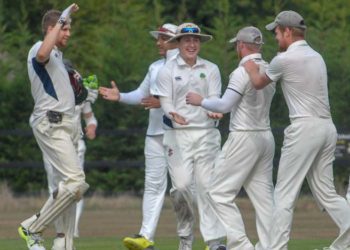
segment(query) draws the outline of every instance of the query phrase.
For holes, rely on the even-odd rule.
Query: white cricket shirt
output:
[[[34,101],[34,108],[30,120],[30,125],[35,126],[46,114],[47,110],[57,111],[69,115],[73,115],[75,108],[75,100],[73,90],[71,86],[68,74],[62,61],[62,52],[56,47],[51,51],[49,61],[45,64],[41,64],[36,61],[36,55],[43,41],[39,41],[30,49],[27,60],[28,73],[31,84],[31,91]]]
[[[289,118],[310,117],[331,118],[328,95],[327,82],[327,71],[325,63],[321,55],[310,47],[305,40],[301,40],[295,42],[288,47],[287,51],[281,53],[274,57],[266,71],[266,75],[273,81],[281,80],[283,93],[289,109]]]
[[[209,128],[216,127],[217,123],[215,120],[208,118],[208,111],[201,107],[186,104],[186,94],[189,92],[195,92],[206,98],[215,97],[219,97],[221,93],[221,78],[218,66],[204,59],[197,57],[196,64],[191,67],[185,62],[179,54],[174,60],[167,62],[165,66],[161,68],[157,79],[158,95],[164,97],[169,98],[173,107],[173,110],[185,118],[190,123],[187,125],[180,125],[167,118],[164,121],[166,129],[173,128]]]
[[[249,60],[254,60],[254,62],[260,66],[260,72],[264,72],[268,65],[268,63],[263,60],[260,53],[254,53],[256,54],[251,54],[242,58],[239,64],[239,67],[234,70],[230,75],[229,83],[227,87],[229,89],[236,92],[242,96],[241,100],[236,109],[231,114],[229,129],[230,131],[241,130],[270,130],[270,124],[269,113],[271,104],[275,91],[275,82],[273,82],[261,90],[257,90],[253,87],[248,74],[242,65]]]

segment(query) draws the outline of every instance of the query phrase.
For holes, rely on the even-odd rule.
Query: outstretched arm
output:
[[[119,101],[120,99],[120,92],[117,86],[116,85],[116,84],[112,79],[111,84],[111,88],[103,87],[99,87],[99,93],[104,99],[112,101]]]
[[[186,97],[186,103],[189,104],[197,106],[201,106],[204,108],[213,112],[222,113],[227,113],[232,111],[236,109],[240,101],[242,96],[238,93],[235,91],[231,89],[227,89],[222,97],[223,98],[203,98],[199,95],[195,93],[191,92],[188,93]]]

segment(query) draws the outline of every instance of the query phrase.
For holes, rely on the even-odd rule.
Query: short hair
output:
[[[306,30],[301,28],[293,27],[278,25],[278,26],[283,33],[287,27],[292,30],[292,36],[295,37],[300,37],[304,38],[306,33]]]
[[[42,32],[45,37],[47,30],[49,26],[55,26],[55,25],[59,19],[59,18],[61,15],[61,11],[55,10],[48,10],[44,15],[42,19]]]
[[[250,51],[260,51],[262,47],[262,44],[258,44],[252,43],[243,42]]]

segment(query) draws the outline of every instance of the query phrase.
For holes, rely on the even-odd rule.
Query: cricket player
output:
[[[79,237],[79,223],[84,204],[83,198],[80,201],[71,205],[71,208],[67,209],[63,214],[56,219],[54,223],[56,231],[56,237],[53,242],[52,250],[64,250],[66,245],[71,245],[68,242],[73,240],[73,237]],[[74,120],[79,129],[76,132],[80,138],[76,145],[76,151],[77,151],[81,168],[84,169],[84,161],[86,149],[86,145],[84,139],[84,134],[82,128],[82,123],[81,118],[83,117],[85,124],[85,137],[91,140],[95,139],[96,135],[96,129],[98,124],[91,107],[91,102],[83,102],[83,103],[75,106]],[[57,171],[53,167],[45,157],[43,160],[48,180],[49,194],[52,194],[58,187],[59,182],[64,180],[63,176]]]
[[[149,121],[145,143],[145,185],[142,210],[143,217],[142,224],[139,234],[134,237],[128,237],[124,238],[123,242],[126,247],[131,250],[137,250],[148,249],[154,246],[154,238],[162,207],[167,186],[167,161],[164,153],[163,138],[164,130],[162,124],[163,111],[160,107],[159,97],[153,95],[156,90],[156,79],[160,68],[164,66],[166,62],[173,59],[178,52],[177,43],[167,43],[168,39],[174,36],[177,26],[173,24],[166,23],[157,30],[150,32],[151,36],[155,38],[159,53],[163,58],[152,63],[149,67],[148,72],[143,81],[137,89],[127,93],[120,93],[114,82],[112,82],[112,88],[108,88],[100,87],[100,93],[104,99],[134,105],[141,105],[149,110]]]
[[[19,234],[25,240],[29,250],[44,250],[42,235],[47,226],[73,204],[81,199],[82,195],[86,192],[89,186],[85,181],[85,175],[80,166],[75,146],[79,138],[77,131],[79,129],[75,124],[73,117],[75,108],[76,100],[88,100],[97,94],[93,91],[88,91],[80,86],[72,87],[68,73],[64,66],[62,53],[60,49],[66,47],[70,36],[71,24],[70,15],[79,9],[78,4],[72,4],[62,12],[55,10],[48,11],[44,16],[42,22],[42,28],[44,35],[44,40],[36,43],[29,51],[27,63],[32,95],[35,103],[33,112],[30,118],[30,124],[37,142],[45,159],[51,164],[56,171],[61,173],[63,179],[38,213],[23,221],[18,229]],[[66,245],[65,250],[73,250],[73,241],[70,245]]]
[[[270,128],[269,115],[270,106],[275,90],[274,82],[262,90],[256,90],[251,83],[248,75],[242,65],[248,60],[252,60],[260,66],[260,70],[264,71],[268,64],[263,60],[260,52],[263,40],[260,30],[250,25],[240,30],[230,42],[235,45],[237,54],[241,60],[238,67],[231,73],[228,86],[222,98],[213,99],[207,99],[196,93],[191,92],[186,95],[186,103],[202,107],[210,111],[224,113],[231,112],[229,136],[216,160],[212,183],[209,189],[209,196],[212,205],[221,222],[225,226],[227,233],[227,249],[259,250],[268,249],[269,245],[269,231],[271,224],[273,201],[273,189],[272,174],[275,142]],[[234,201],[243,186],[255,207],[257,230],[260,241],[254,247],[246,235],[242,218],[239,209]]]
[[[217,120],[211,118],[221,118],[222,115],[215,114],[198,107],[187,105],[185,98],[188,91],[194,91],[208,98],[215,98],[221,95],[221,79],[218,66],[199,57],[201,43],[211,40],[211,35],[202,34],[200,28],[194,23],[183,23],[177,28],[176,33],[168,42],[179,42],[179,53],[175,59],[168,62],[159,72],[157,80],[158,92],[162,108],[165,114],[164,123],[166,127],[163,142],[166,149],[166,153],[172,185],[170,193],[174,206],[177,218],[177,231],[180,238],[179,250],[191,250],[193,242],[194,209],[194,199],[198,204],[200,228],[203,237],[210,250],[227,249],[220,242],[226,238],[226,231],[214,214],[208,202],[206,194],[212,181],[211,176],[214,160],[220,149],[221,136],[217,126]],[[193,194],[193,184],[194,182],[196,195]]]
[[[291,124],[285,129],[285,133],[274,194],[274,203],[273,222],[270,233],[271,244],[269,248],[273,250],[282,249],[287,249],[292,224],[293,212],[304,178],[306,177],[312,193],[318,204],[327,211],[339,228],[339,235],[330,246],[329,250],[343,250],[350,247],[350,206],[345,199],[337,194],[334,186],[333,173],[333,163],[337,137],[337,132],[332,120],[328,96],[327,77],[327,68],[321,55],[310,47],[305,40],[305,34],[307,27],[303,17],[295,11],[287,10],[278,14],[273,22],[267,25],[266,29],[274,32],[281,53],[274,57],[265,72],[260,72],[256,63],[251,60],[245,63],[245,67],[255,88],[259,89],[263,88],[272,82],[281,81],[283,93],[288,107]]]

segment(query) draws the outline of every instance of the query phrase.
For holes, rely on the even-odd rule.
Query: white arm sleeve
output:
[[[168,113],[172,112],[175,112],[175,108],[173,104],[172,105],[172,100],[170,98],[161,96],[159,98],[161,105],[162,110],[163,108],[164,113],[169,119],[173,119],[173,117]]]
[[[203,99],[201,105],[204,108],[213,112],[226,113],[230,112],[235,112],[242,97],[239,93],[231,89],[227,89],[221,99],[216,97],[208,99],[208,98]]]
[[[135,90],[127,93],[120,93],[120,102],[123,103],[127,104],[134,105],[140,104],[142,99],[145,97],[140,89],[139,88]]]
[[[150,67],[144,79],[137,89],[126,93],[120,93],[120,102],[127,104],[134,105],[136,105],[141,104],[141,100],[146,97],[150,96],[150,91],[151,67]]]

